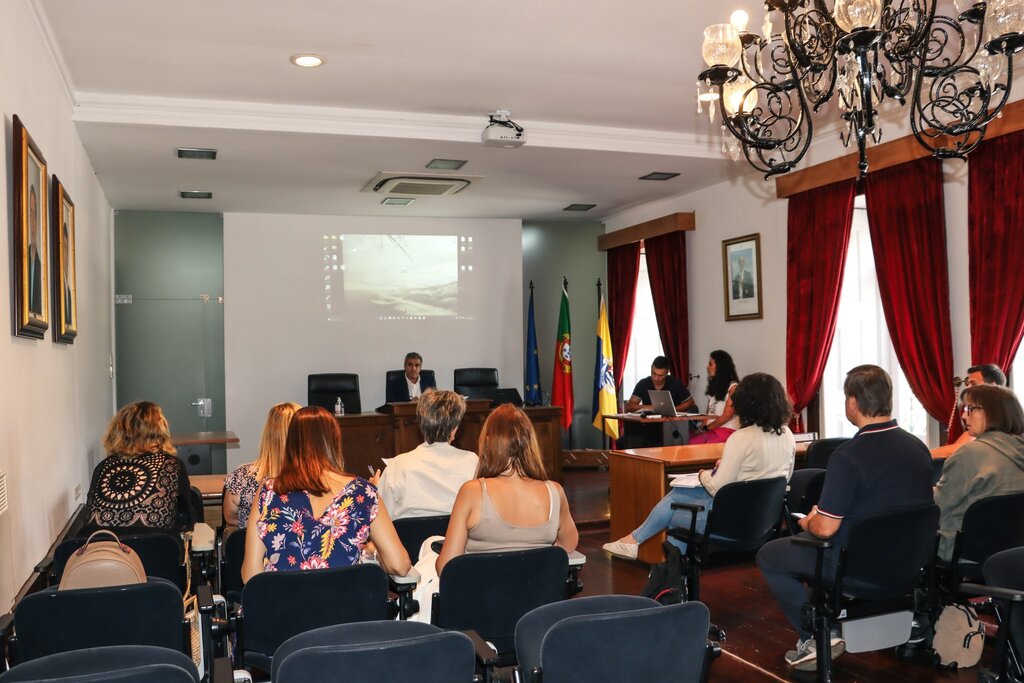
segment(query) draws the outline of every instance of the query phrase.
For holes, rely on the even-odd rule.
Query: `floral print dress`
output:
[[[257,515],[258,532],[267,549],[264,565],[265,571],[318,569],[351,566],[358,562],[363,548],[369,540],[370,525],[378,513],[378,496],[376,487],[362,477],[355,477],[332,501],[318,519],[313,516],[309,495],[303,490],[280,495],[273,490],[273,480],[268,480],[261,485]]]

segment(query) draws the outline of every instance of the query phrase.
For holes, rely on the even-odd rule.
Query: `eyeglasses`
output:
[[[968,404],[964,404],[963,407],[962,412],[967,415],[971,415],[975,411],[983,410],[982,406]]]

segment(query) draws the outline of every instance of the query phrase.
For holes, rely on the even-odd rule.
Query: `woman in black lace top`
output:
[[[197,519],[190,501],[190,482],[182,462],[177,458],[171,441],[167,422],[159,406],[154,403],[142,401],[125,406],[112,419],[102,443],[109,455],[95,468],[88,495],[86,525],[82,533],[90,533],[96,529],[107,528],[133,533],[155,530],[177,534],[184,530],[190,530]]]

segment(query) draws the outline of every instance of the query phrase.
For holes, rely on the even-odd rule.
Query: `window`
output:
[[[644,249],[641,249],[632,331],[628,353],[624,369],[622,388],[623,401],[628,401],[632,391],[638,381],[650,374],[651,361],[657,356],[664,354],[655,314]]]
[[[903,428],[926,441],[928,433],[928,416],[912,392],[898,363],[884,317],[879,293],[864,199],[862,195],[856,198],[850,239],[846,261],[835,336],[822,381],[822,437],[852,436],[857,430],[845,417],[845,400],[843,388],[846,372],[857,365],[874,364],[884,368],[891,376],[893,383],[893,414]]]

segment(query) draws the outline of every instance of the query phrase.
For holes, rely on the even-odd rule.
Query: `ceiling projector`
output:
[[[525,130],[510,119],[511,111],[499,109],[489,115],[489,122],[482,133],[481,138],[483,145],[491,147],[516,148],[523,146],[526,142]]]

